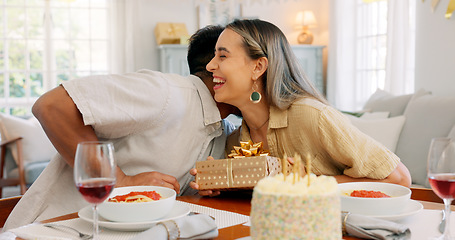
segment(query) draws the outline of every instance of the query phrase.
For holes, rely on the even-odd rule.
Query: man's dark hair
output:
[[[206,70],[206,66],[211,60],[214,56],[214,52],[216,43],[219,36],[224,29],[223,27],[219,26],[210,25],[200,29],[194,34],[190,37],[187,58],[190,74],[201,76],[202,75],[211,74]]]

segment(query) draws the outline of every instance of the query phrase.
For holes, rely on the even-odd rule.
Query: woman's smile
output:
[[[226,81],[222,78],[215,76],[214,75],[213,81],[216,85],[212,88],[215,90],[216,90],[222,87]]]

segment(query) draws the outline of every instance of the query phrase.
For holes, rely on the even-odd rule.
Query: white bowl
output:
[[[125,187],[115,188],[107,200],[98,206],[100,216],[110,221],[123,222],[141,222],[152,221],[166,216],[172,209],[175,203],[176,193],[173,189],[154,186],[133,186],[129,187]],[[120,195],[124,195],[134,191],[155,191],[163,197],[159,200],[148,202],[131,203],[117,202],[108,202],[108,199]]]
[[[341,201],[341,211],[372,216],[376,216],[396,214],[402,211],[409,202],[410,201],[411,191],[409,188],[395,184],[375,182],[354,182],[350,183],[344,183],[338,184]],[[379,191],[390,196],[390,198],[377,198],[355,197],[351,197],[350,193],[355,190]]]

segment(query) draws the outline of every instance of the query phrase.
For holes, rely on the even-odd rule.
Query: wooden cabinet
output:
[[[160,71],[166,73],[174,73],[179,74],[185,76],[189,75],[189,69],[187,61],[187,51],[188,45],[170,44],[165,44],[163,45],[159,45],[160,59]]]
[[[309,80],[313,82],[315,86],[321,93],[325,93],[325,88],[323,78],[323,64],[322,51],[325,46],[313,45],[291,45],[292,48],[299,62],[306,74]],[[169,44],[159,46],[160,56],[160,72],[175,73],[183,75],[189,75],[189,70],[186,59],[187,53],[187,45]]]

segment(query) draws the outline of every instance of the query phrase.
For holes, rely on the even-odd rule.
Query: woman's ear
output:
[[[268,60],[266,57],[262,57],[258,59],[257,58],[256,63],[253,72],[253,77],[255,80],[259,78],[264,74],[268,67]]]

